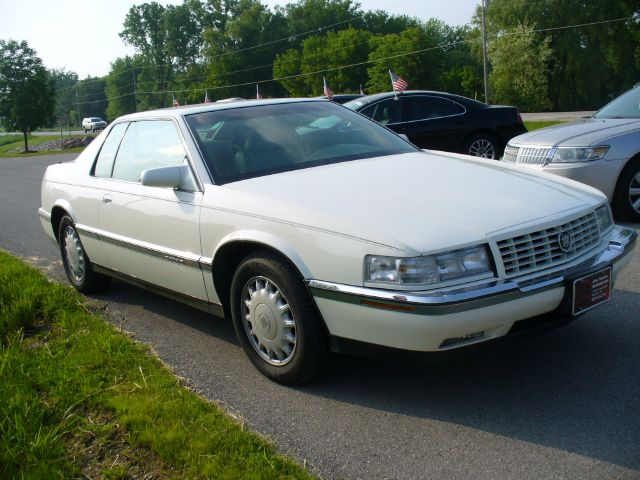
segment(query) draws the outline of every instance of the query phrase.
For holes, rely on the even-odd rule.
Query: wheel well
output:
[[[288,257],[278,250],[261,243],[250,241],[237,241],[231,242],[223,246],[217,251],[213,261],[213,269],[212,273],[215,288],[224,310],[225,318],[231,318],[230,302],[231,286],[233,275],[241,261],[249,255],[259,252],[267,252],[275,255],[290,265],[299,275],[301,281],[305,280],[297,267]]]
[[[58,234],[59,236],[59,227],[61,220],[64,216],[69,214],[61,207],[57,206],[52,209],[51,216],[51,222],[54,234],[56,241],[59,241]]]

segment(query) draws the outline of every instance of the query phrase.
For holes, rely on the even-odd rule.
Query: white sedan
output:
[[[540,325],[550,318],[561,323],[609,300],[617,273],[629,260],[637,235],[634,230],[613,225],[606,196],[594,189],[565,179],[493,161],[454,154],[421,151],[386,128],[350,110],[327,101],[285,99],[198,105],[133,114],[115,120],[75,161],[49,166],[43,179],[40,218],[45,232],[58,244],[69,281],[81,292],[96,291],[115,277],[182,300],[220,316],[231,317],[240,342],[252,363],[264,374],[277,382],[293,384],[309,380],[325,370],[331,351],[372,349],[437,352],[474,344]]]

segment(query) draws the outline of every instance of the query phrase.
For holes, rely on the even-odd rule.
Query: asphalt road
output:
[[[151,344],[158,355],[195,389],[240,418],[252,429],[274,440],[282,452],[289,454],[324,478],[373,479],[612,479],[640,479],[640,248],[629,267],[618,279],[612,301],[565,327],[542,335],[509,342],[441,364],[420,366],[342,357],[331,373],[313,385],[300,388],[284,388],[265,379],[250,364],[236,342],[230,321],[215,318],[183,305],[118,282],[95,299],[107,302],[111,318],[141,341]],[[57,249],[43,236],[36,213],[41,178],[46,166],[74,155],[58,155],[0,160],[0,247],[20,256],[57,279],[63,278]]]

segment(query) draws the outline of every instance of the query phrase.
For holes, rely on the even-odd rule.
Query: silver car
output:
[[[514,163],[565,177],[593,186],[606,194],[617,216],[632,221],[640,221],[640,87],[636,86],[605,106],[592,117],[579,121],[537,130],[513,138],[505,149],[503,161]]]

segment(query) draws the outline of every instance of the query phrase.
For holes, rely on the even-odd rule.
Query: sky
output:
[[[134,53],[134,49],[124,44],[119,36],[125,16],[132,5],[145,1],[117,0],[80,1],[74,0],[0,0],[0,39],[26,40],[31,48],[35,49],[47,68],[65,69],[76,72],[81,79],[91,76],[104,76],[109,72],[111,60]],[[479,0],[359,0],[363,10],[384,10],[391,14],[415,16],[423,20],[436,17],[451,25],[462,25],[469,21]],[[262,0],[268,6],[283,5],[292,1]],[[181,4],[183,0],[155,0],[162,4]]]

